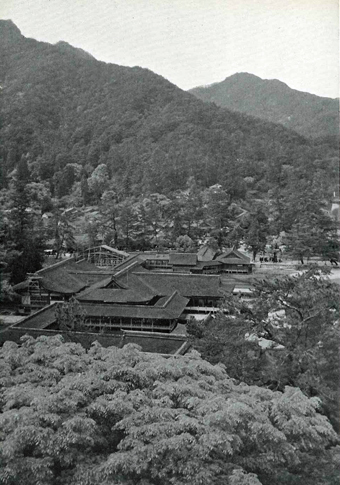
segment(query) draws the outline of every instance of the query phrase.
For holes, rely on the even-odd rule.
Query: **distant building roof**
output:
[[[130,255],[130,256],[120,263],[115,266],[112,270],[113,271],[115,275],[117,275],[126,271],[131,271],[131,268],[138,266],[142,268],[143,259],[142,259],[138,253],[136,254]]]
[[[162,253],[150,252],[146,252],[144,253],[139,253],[140,258],[141,258],[145,261],[153,260],[152,261],[158,260],[165,261],[169,261],[170,255],[170,253]]]
[[[216,297],[221,296],[220,289],[220,277],[213,275],[197,275],[189,274],[167,273],[154,273],[150,272],[140,273],[136,272],[132,275],[137,279],[131,279],[131,284],[138,290],[142,285],[146,285],[149,289],[159,295],[162,294],[167,295],[176,289],[182,295],[189,298],[202,296],[211,297]]]
[[[77,293],[86,287],[95,283],[96,282],[105,280],[108,276],[112,274],[105,270],[101,270],[94,265],[85,261],[75,262],[73,258],[70,258],[54,264],[50,266],[43,268],[30,276],[32,278],[39,277],[41,286],[48,291],[69,295]],[[28,280],[15,285],[14,290],[16,291],[24,289],[28,287],[29,282]]]
[[[13,290],[15,291],[19,291],[20,293],[20,290],[23,290],[28,288],[29,282],[30,281],[26,280],[24,281],[19,283],[13,286]]]
[[[146,305],[116,305],[94,304],[89,304],[83,303],[82,307],[90,318],[92,316],[111,317],[115,317],[143,319],[159,319],[172,320],[180,317],[184,310],[189,300],[183,297],[175,290],[171,295],[164,299],[157,305],[152,306]]]
[[[181,295],[175,290],[171,295],[162,298],[154,305],[140,305],[136,304],[128,305],[129,304],[121,305],[108,305],[104,303],[88,303],[82,302],[82,307],[88,317],[93,317],[100,316],[105,317],[140,318],[160,320],[160,319],[171,320],[179,318],[183,312],[189,300]],[[56,321],[55,310],[57,304],[52,304],[29,316],[15,325],[17,327],[23,327],[39,329],[47,328]]]
[[[89,247],[81,251],[83,253],[90,251],[98,250],[102,250],[102,249],[106,251],[117,255],[126,258],[130,255],[129,254],[125,252],[104,244],[101,245],[92,247]]]
[[[56,310],[57,303],[47,306],[40,310],[28,316],[19,322],[15,324],[15,327],[22,327],[36,329],[40,329],[45,328],[54,323],[56,320],[55,310]]]
[[[214,259],[218,253],[218,251],[211,248],[210,246],[204,245],[199,250],[197,254],[198,261],[210,261]]]
[[[82,335],[86,335],[86,342],[91,341],[99,341],[105,347],[109,345],[122,346],[122,335],[125,334],[124,344],[134,343],[141,345],[143,352],[152,352],[169,354],[173,354],[178,352],[182,353],[189,347],[184,347],[182,352],[181,351],[186,339],[185,335],[178,335],[177,333],[164,335],[164,333],[139,331],[131,331],[99,333],[81,332],[67,332],[66,340],[74,338],[76,342],[82,341]],[[23,320],[6,329],[8,332],[8,340],[14,340],[18,342],[23,330],[29,334],[32,329],[36,338],[40,329],[44,335],[54,335],[58,334],[59,330],[46,330],[46,328],[56,322],[55,312],[55,308],[57,304],[53,304],[29,316]],[[19,328],[19,334],[15,333],[15,328]],[[170,308],[171,301],[168,305]],[[14,331],[11,331],[12,327]]]
[[[195,266],[197,262],[197,254],[195,253],[170,253],[169,256],[169,263],[173,265],[186,266]]]
[[[92,302],[98,302],[114,304],[125,303],[142,303],[146,304],[156,295],[149,291],[145,292],[138,292],[134,290],[130,289],[97,288],[92,290],[82,292],[82,294],[76,296],[79,301]]]
[[[224,264],[250,264],[250,258],[248,257],[243,253],[238,250],[231,248],[229,249],[228,249],[216,258],[216,260],[220,261]]]
[[[83,281],[82,281],[71,275],[61,271],[62,270],[57,270],[50,274],[44,276],[41,281],[41,285],[47,290],[51,292],[54,292],[63,294],[67,294],[71,295],[78,292],[87,286]]]

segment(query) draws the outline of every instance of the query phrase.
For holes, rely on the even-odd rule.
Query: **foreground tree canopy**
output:
[[[274,390],[283,390],[287,385],[299,387],[307,396],[318,396],[322,402],[322,410],[331,420],[335,428],[339,431],[339,339],[340,335],[338,286],[327,277],[328,270],[313,266],[297,275],[256,282],[252,301],[243,301],[236,298],[226,301],[224,309],[214,319],[205,323],[192,321],[189,325],[188,329],[192,345],[200,352],[203,358],[214,364],[220,362],[224,364],[229,375],[234,378],[252,384],[268,387]]]
[[[168,358],[142,353],[135,345],[127,345],[123,349],[103,348],[96,342],[88,352],[77,343],[63,343],[61,336],[35,339],[25,336],[21,346],[8,341],[1,350],[1,413],[0,483],[8,485],[53,484],[95,485],[122,484],[221,484],[239,485],[320,483],[337,483],[337,437],[326,417],[318,413],[319,399],[306,397],[298,388],[287,387],[281,392],[237,383],[226,374],[223,366],[208,364],[195,352],[189,356]]]

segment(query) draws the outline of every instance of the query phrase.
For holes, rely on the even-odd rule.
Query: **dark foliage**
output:
[[[299,275],[257,282],[253,300],[245,302],[236,299],[226,301],[224,312],[205,324],[192,321],[188,328],[194,347],[201,352],[203,357],[213,363],[221,362],[226,365],[227,372],[233,377],[249,383],[281,390],[287,385],[298,386],[307,396],[318,396],[323,404],[323,412],[329,416],[335,428],[339,430],[338,400],[339,396],[339,311],[338,286],[330,281],[319,268],[311,267]]]
[[[75,163],[83,167],[82,186],[84,201],[88,198],[84,174],[89,178],[99,164],[107,165],[108,177],[116,177],[125,188],[125,196],[134,191],[167,193],[184,187],[190,175],[204,187],[222,182],[231,197],[244,197],[246,188],[244,178],[253,177],[252,188],[263,194],[272,186],[271,176],[281,171],[282,164],[294,167],[309,166],[316,159],[324,159],[336,151],[330,144],[315,145],[293,132],[273,124],[203,103],[191,95],[182,91],[163,78],[145,69],[123,67],[98,61],[69,46],[67,50],[63,44],[51,45],[22,37],[15,26],[2,21],[1,51],[2,121],[0,135],[2,142],[1,153],[5,175],[13,169],[24,154],[30,164],[38,162],[36,173],[40,180],[49,180],[56,195],[61,196],[71,191],[74,173],[70,167]]]
[[[329,141],[336,142],[338,137],[339,109],[339,100],[321,97],[289,88],[286,84],[277,80],[264,80],[254,75],[246,73],[237,73],[227,78],[223,81],[209,86],[193,88],[189,91],[201,100],[214,103],[218,106],[261,118],[267,121],[278,123],[307,137],[314,137],[318,143],[327,137]]]

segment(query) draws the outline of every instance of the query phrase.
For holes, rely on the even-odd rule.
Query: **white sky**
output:
[[[183,89],[220,81],[237,72],[248,72],[267,79],[279,79],[295,89],[329,97],[339,97],[339,23],[338,0],[0,0],[0,18],[13,20],[25,36],[52,43],[62,40],[88,51],[97,59],[122,65],[146,67],[163,76]]]

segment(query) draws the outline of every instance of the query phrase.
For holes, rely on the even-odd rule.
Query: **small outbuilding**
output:
[[[249,257],[248,257],[243,253],[236,249],[231,248],[226,251],[221,254],[222,255],[217,256],[216,261],[219,261],[222,265],[222,272],[227,273],[243,273],[247,274],[252,272],[252,265]]]

